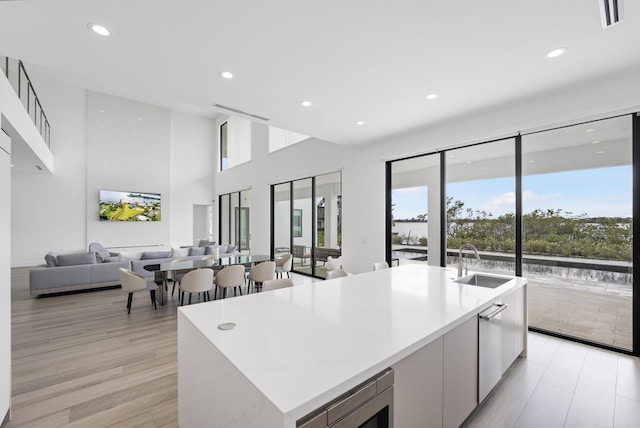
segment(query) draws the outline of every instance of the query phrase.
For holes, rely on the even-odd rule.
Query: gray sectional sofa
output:
[[[30,292],[31,296],[54,293],[111,286],[120,284],[119,273],[119,267],[130,269],[131,265],[129,261],[114,261],[99,263],[94,252],[87,252],[62,255],[57,255],[50,253],[46,255],[47,266],[30,270]]]
[[[185,247],[168,251],[149,251],[134,253],[111,253],[99,245],[92,243],[88,252],[57,255],[51,251],[45,257],[46,266],[34,268],[30,272],[30,294],[34,296],[55,293],[106,287],[120,284],[119,267],[131,270],[149,279],[153,279],[154,273],[145,269],[145,265],[166,263],[176,258],[184,258],[197,259],[214,254],[217,248],[220,257],[227,257],[241,254],[233,246],[221,245],[208,245],[200,247]]]

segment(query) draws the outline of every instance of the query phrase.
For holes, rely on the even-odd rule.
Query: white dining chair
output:
[[[266,280],[262,283],[262,290],[263,292],[282,288],[293,287],[293,281],[289,278],[278,278],[280,279]]]
[[[247,289],[248,294],[252,284],[253,284],[257,292],[264,281],[269,280],[276,279],[276,262],[272,261],[267,261],[265,262],[259,263],[252,267],[247,277],[248,282]]]
[[[209,291],[213,289],[213,270],[208,268],[201,268],[203,269],[198,269],[187,272],[182,278],[179,288],[182,306],[184,303],[184,294],[189,292],[189,306],[191,303],[191,298],[193,293],[203,293],[203,297],[204,301],[210,300]]]
[[[385,261],[383,262],[375,262],[373,266],[373,270],[376,271],[386,269],[390,268],[389,267],[388,263]]]
[[[119,268],[121,285],[123,291],[128,293],[127,310],[128,314],[130,314],[132,303],[133,293],[143,291],[149,291],[152,303],[156,310],[156,297],[155,292],[157,288],[157,283],[150,281],[148,281],[143,277],[133,272],[123,268]]]
[[[226,298],[228,288],[233,288],[235,294],[238,288],[240,291],[240,295],[242,295],[241,287],[245,284],[245,269],[243,265],[232,265],[224,268],[216,273],[214,283],[216,286],[216,296],[218,288],[221,290],[222,298]]]
[[[346,271],[342,269],[335,269],[326,272],[326,279],[332,279],[337,278],[344,277],[348,275]]]

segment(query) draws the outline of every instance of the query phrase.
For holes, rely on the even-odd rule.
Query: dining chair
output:
[[[132,303],[133,293],[141,291],[149,291],[152,303],[156,310],[156,300],[155,292],[157,288],[157,283],[150,281],[148,281],[143,277],[129,270],[123,268],[119,268],[120,274],[120,279],[122,290],[128,293],[127,310],[128,314],[130,314]]]
[[[181,298],[181,305],[184,305],[184,294],[189,292],[189,304],[191,304],[191,298],[193,293],[203,293],[203,297],[204,301],[210,300],[209,291],[213,289],[213,269],[203,268],[201,269],[191,270],[185,274],[182,278],[179,289]]]
[[[326,279],[332,279],[337,278],[344,277],[348,275],[347,272],[342,269],[334,269],[336,270],[331,270],[326,272]]]
[[[181,281],[184,276],[189,270],[174,270],[176,271],[171,271],[171,277],[173,284],[171,295],[173,296],[177,284],[179,289],[180,283]],[[186,258],[179,258],[172,260],[172,263],[189,261],[192,259]]]
[[[226,298],[228,288],[233,288],[235,296],[236,294],[236,290],[240,289],[240,295],[242,295],[241,287],[245,284],[245,269],[243,265],[232,265],[224,268],[216,273],[214,283],[216,286],[216,296],[218,288],[221,288],[222,297]]]
[[[289,278],[279,278],[281,279],[265,280],[262,284],[262,290],[263,292],[277,289],[290,287],[293,286],[293,281]]]
[[[276,264],[276,278],[282,278],[284,273],[287,273],[287,278],[291,278],[289,273],[292,269],[293,261],[293,255],[290,253],[286,253],[279,257],[275,260]]]
[[[373,265],[373,270],[376,271],[386,269],[390,268],[389,267],[388,263],[385,261],[383,262],[375,262]]]
[[[266,261],[258,264],[252,267],[247,277],[248,282],[247,287],[247,293],[248,295],[252,283],[257,291],[264,281],[276,279],[276,262],[272,261]]]

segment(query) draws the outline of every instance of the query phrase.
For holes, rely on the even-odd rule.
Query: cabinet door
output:
[[[506,304],[507,308],[502,313],[502,374],[505,373],[515,359],[514,354],[514,330],[515,316],[514,297],[514,293],[510,293],[510,294],[502,298],[502,303]]]
[[[441,427],[442,423],[443,339],[439,338],[432,342],[393,365],[394,372],[394,427]]]
[[[443,366],[444,370],[443,387],[443,428],[458,427],[476,407],[478,403],[477,395],[478,381],[478,317],[474,317],[444,335],[444,359]]]
[[[514,351],[514,360],[522,354],[526,347],[527,323],[527,285],[518,289],[514,293]]]

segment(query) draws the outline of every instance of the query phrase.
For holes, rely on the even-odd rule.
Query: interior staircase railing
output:
[[[0,67],[5,76],[12,86],[29,115],[49,148],[51,147],[50,136],[51,131],[49,122],[22,61],[4,56],[0,56]]]

